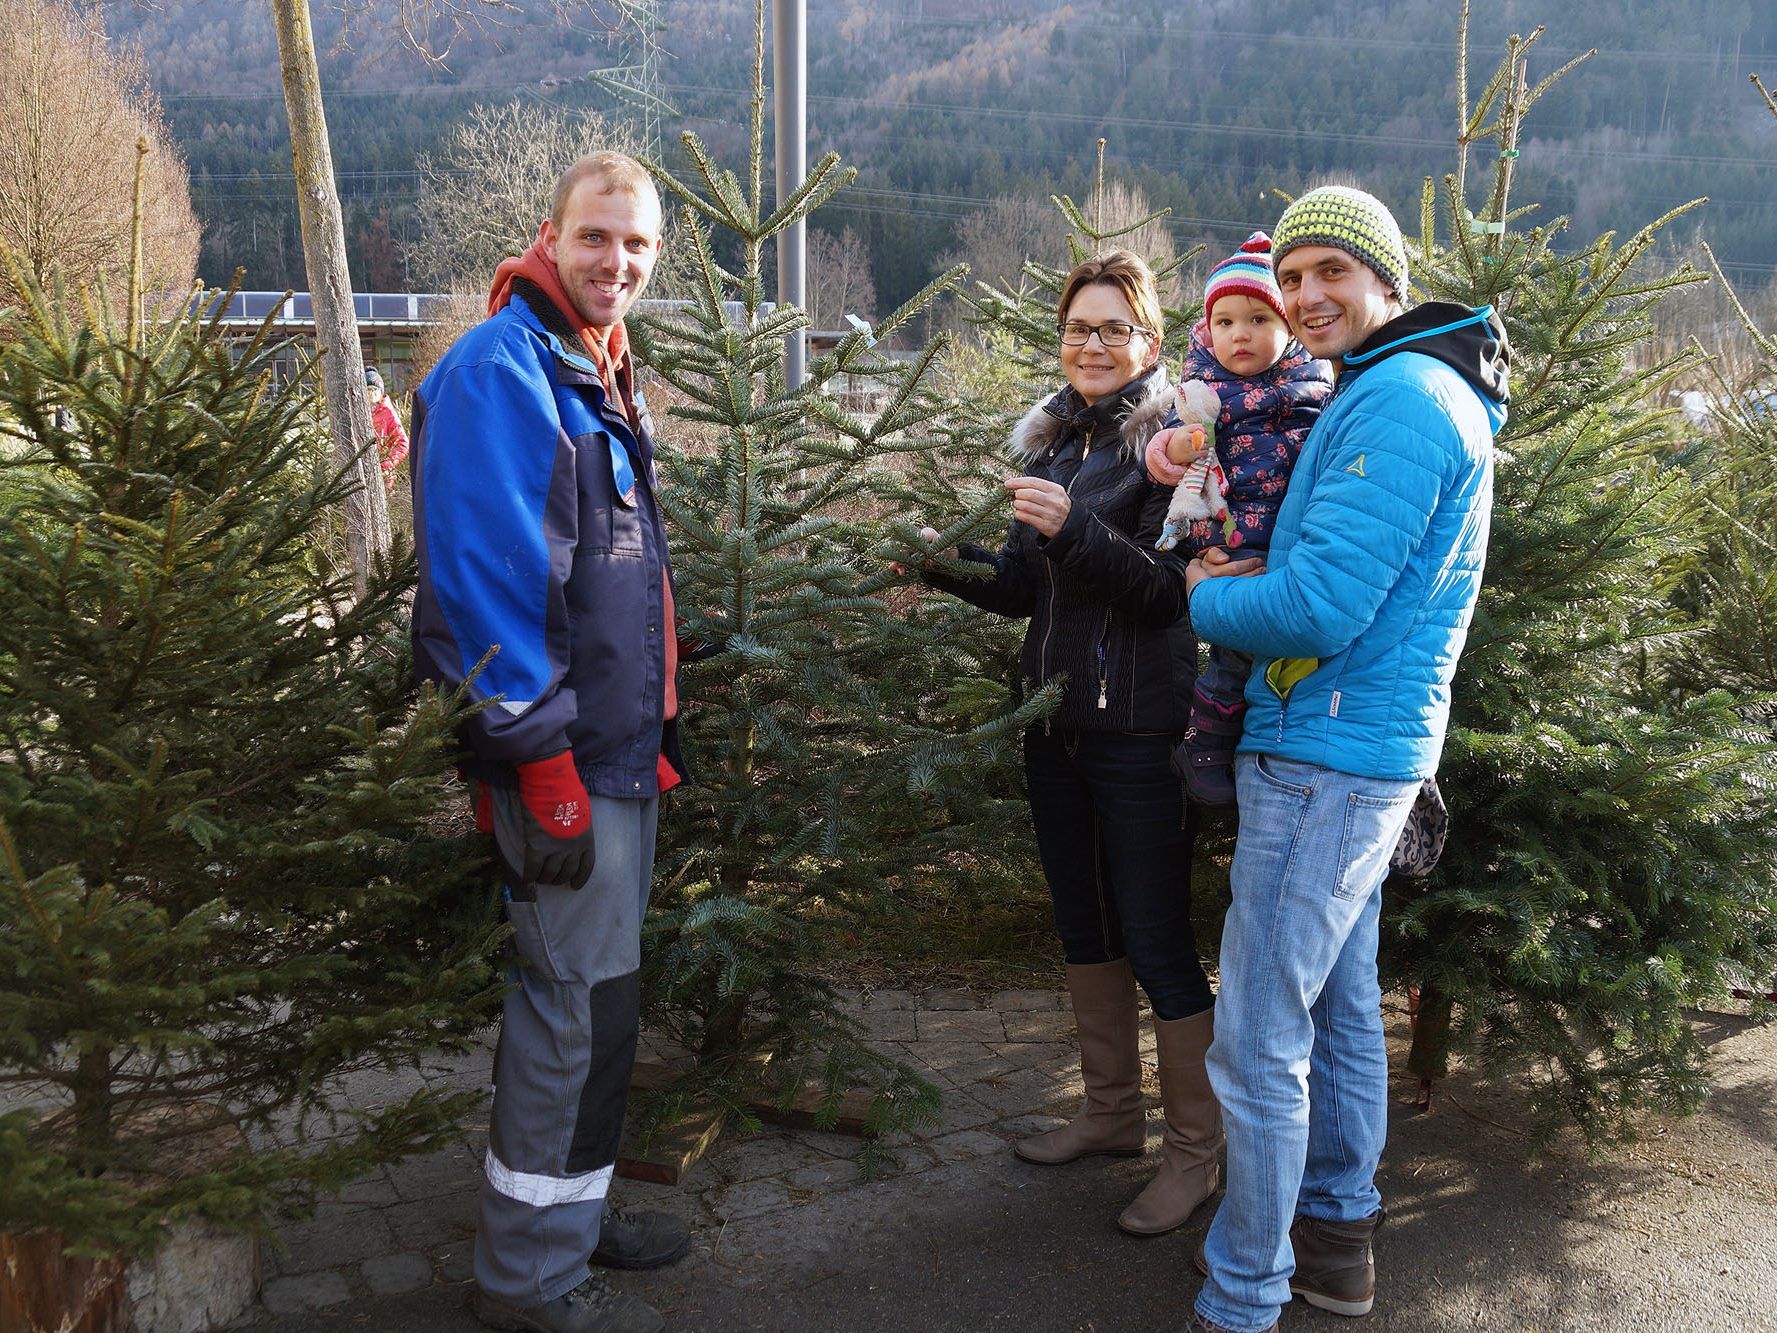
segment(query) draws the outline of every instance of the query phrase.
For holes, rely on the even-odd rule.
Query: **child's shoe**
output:
[[[1218,701],[1199,688],[1194,691],[1188,729],[1181,747],[1181,774],[1190,798],[1205,806],[1228,807],[1236,804],[1236,788],[1233,770],[1235,751],[1242,733],[1244,712],[1247,706],[1244,699],[1231,704]]]

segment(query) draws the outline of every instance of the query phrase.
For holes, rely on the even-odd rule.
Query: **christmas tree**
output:
[[[1777,484],[1772,483],[1772,459],[1777,456],[1777,403],[1771,396],[1777,381],[1777,341],[1735,300],[1755,353],[1751,373],[1734,377],[1717,360],[1711,363],[1715,407],[1704,447],[1687,469],[1699,489],[1699,505],[1707,516],[1706,534],[1684,586],[1685,601],[1700,617],[1705,631],[1681,644],[1672,682],[1689,691],[1723,688],[1754,696],[1753,715],[1767,732],[1777,735]],[[1717,281],[1728,281],[1717,269]]]
[[[88,1254],[153,1247],[167,1221],[196,1213],[244,1229],[398,1156],[435,1147],[480,1095],[421,1091],[385,1107],[342,1101],[340,1077],[464,1045],[498,1000],[488,961],[495,931],[481,853],[447,834],[439,777],[451,747],[453,701],[412,692],[403,617],[412,554],[377,569],[359,598],[318,537],[350,485],[316,431],[312,378],[278,384],[269,331],[233,350],[201,312],[204,300],[145,332],[112,324],[101,301],[73,302],[37,287],[11,266],[26,303],[7,314],[0,355],[0,968],[0,1231],[50,1230]],[[200,1149],[228,1127],[221,1155]]]
[[[1777,734],[1777,484],[1772,477],[1771,460],[1777,456],[1777,334],[1763,328],[1738,297],[1706,244],[1704,250],[1744,332],[1745,355],[1719,354],[1707,363],[1713,406],[1703,448],[1691,468],[1710,518],[1709,535],[1685,587],[1687,601],[1703,620],[1706,632],[1683,644],[1673,683],[1688,690],[1724,687],[1759,696],[1753,715],[1767,731]],[[1777,103],[1755,75],[1754,81],[1770,114],[1777,116]]]
[[[1651,256],[1658,234],[1683,208],[1621,242],[1611,234],[1574,245],[1560,219],[1538,225],[1509,195],[1524,114],[1564,67],[1532,88],[1526,70],[1535,35],[1517,40],[1471,108],[1463,85],[1460,169],[1437,191],[1428,183],[1413,276],[1423,296],[1499,308],[1513,344],[1511,416],[1498,441],[1495,505],[1486,581],[1461,666],[1440,780],[1452,811],[1449,850],[1428,884],[1390,886],[1389,961],[1395,978],[1424,988],[1413,1068],[1427,1079],[1442,1074],[1446,1039],[1494,1072],[1523,1079],[1546,1128],[1573,1122],[1594,1142],[1632,1133],[1638,1111],[1689,1111],[1705,1092],[1705,1052],[1691,1030],[1690,1013],[1777,966],[1777,843],[1770,736],[1751,725],[1747,700],[1725,674],[1710,688],[1670,690],[1671,667],[1724,604],[1691,619],[1674,594],[1719,525],[1667,448],[1664,413],[1648,405],[1684,360],[1645,363],[1655,303],[1695,273],[1658,271]],[[1494,159],[1484,199],[1471,215],[1465,168],[1484,149]]]
[[[1010,695],[1013,634],[982,628],[969,608],[913,594],[910,567],[933,553],[916,535],[924,520],[944,529],[939,548],[1003,527],[1005,465],[989,461],[1004,434],[993,411],[942,390],[937,372],[948,356],[944,339],[903,360],[878,350],[960,276],[948,272],[903,307],[810,361],[806,384],[785,384],[784,339],[808,324],[803,310],[766,305],[767,243],[843,187],[852,174],[828,156],[793,196],[765,202],[763,37],[755,51],[751,156],[742,176],[718,166],[694,135],[684,136],[690,171],[658,175],[681,207],[682,235],[692,252],[692,293],[681,311],[632,320],[640,352],[670,403],[660,459],[685,637],[722,651],[686,664],[682,686],[695,781],[673,796],[663,823],[656,895],[644,955],[646,1021],[697,1055],[696,1072],[654,1111],[665,1115],[692,1092],[740,1107],[762,1086],[788,1099],[812,1081],[826,1092],[828,1113],[851,1087],[875,1092],[869,1124],[878,1132],[910,1127],[935,1112],[936,1090],[867,1047],[824,976],[841,931],[954,887],[971,895],[1030,881],[1034,859],[1019,783],[1016,740],[1050,700]],[[841,376],[872,388],[873,412],[852,413],[830,392]]]

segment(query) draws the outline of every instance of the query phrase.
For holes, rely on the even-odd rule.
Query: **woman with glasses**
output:
[[[1027,787],[1041,860],[1050,891],[1079,1039],[1086,1103],[1070,1124],[1023,1140],[1013,1150],[1023,1160],[1051,1166],[1091,1155],[1138,1156],[1146,1143],[1136,986],[1139,981],[1153,1010],[1165,1126],[1160,1171],[1117,1220],[1132,1235],[1158,1235],[1181,1225],[1219,1186],[1220,1116],[1203,1067],[1213,1025],[1212,992],[1198,957],[1190,915],[1190,873],[1196,820],[1169,757],[1185,727],[1195,678],[1196,644],[1186,619],[1184,560],[1154,550],[1172,492],[1149,481],[1142,456],[1171,403],[1168,378],[1159,360],[1162,314],[1153,273],[1139,257],[1118,249],[1081,263],[1060,292],[1058,330],[1066,387],[1032,407],[1013,432],[1010,448],[1023,474],[1008,480],[1013,525],[998,553],[965,543],[957,556],[989,566],[993,577],[977,581],[926,570],[926,582],[994,613],[1031,618],[1021,654],[1021,674],[1034,683],[1064,679],[1059,706],[1025,738]]]

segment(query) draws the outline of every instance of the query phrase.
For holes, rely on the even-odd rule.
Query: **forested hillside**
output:
[[[999,197],[1082,196],[1101,134],[1112,170],[1172,210],[1179,244],[1229,244],[1276,217],[1275,196],[1332,171],[1357,177],[1411,215],[1420,180],[1452,165],[1459,0],[1275,0],[1261,8],[1233,1],[1129,0],[1118,6],[1065,5],[1052,0],[809,0],[811,154],[834,148],[863,169],[859,183],[816,221],[863,237],[881,304],[891,306],[922,284],[957,243],[958,224]],[[1764,0],[1549,0],[1491,0],[1475,6],[1470,42],[1478,75],[1492,70],[1506,34],[1548,24],[1532,73],[1540,77],[1591,46],[1600,53],[1552,90],[1523,141],[1515,199],[1573,215],[1579,234],[1634,227],[1697,195],[1711,196],[1699,227],[1743,287],[1763,287],[1777,267],[1777,123],[1760,109],[1746,76],[1777,77],[1777,31]],[[416,158],[475,103],[529,98],[564,107],[622,108],[580,76],[634,59],[634,43],[557,25],[544,2],[490,41],[460,43],[445,70],[427,66],[372,20],[323,61],[357,280],[378,287],[404,285],[399,242],[411,230]],[[225,0],[171,1],[160,11],[120,4],[108,11],[113,32],[142,44],[192,169],[195,201],[206,227],[202,273],[216,281],[243,265],[252,286],[303,285],[281,95],[265,6]],[[749,0],[665,0],[658,79],[683,121],[722,151],[743,122],[753,7]],[[315,6],[323,42],[338,38],[340,19]]]

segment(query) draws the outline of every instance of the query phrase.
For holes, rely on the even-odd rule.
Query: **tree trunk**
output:
[[[115,1091],[111,1083],[110,1046],[81,1053],[72,1083],[76,1149],[83,1159],[81,1166],[83,1174],[95,1174],[96,1165],[106,1161],[113,1146],[113,1118]]]
[[[1448,1076],[1448,1061],[1453,1013],[1452,1001],[1433,984],[1425,983],[1417,991],[1417,1002],[1412,1011],[1413,1018],[1411,1044],[1406,1064],[1408,1071],[1426,1082],[1438,1081]]]
[[[0,1271],[7,1279],[0,1283],[0,1329],[20,1333],[118,1333],[132,1326],[126,1296],[126,1268],[119,1257],[95,1259],[63,1256],[64,1238],[51,1230],[22,1233],[0,1232]]]
[[[290,132],[305,264],[312,301],[335,458],[342,468],[350,468],[361,484],[345,502],[347,543],[355,584],[361,594],[371,562],[389,550],[390,529],[370,410],[364,389],[364,373],[347,263],[343,221],[324,114],[308,0],[270,0],[276,24]]]

